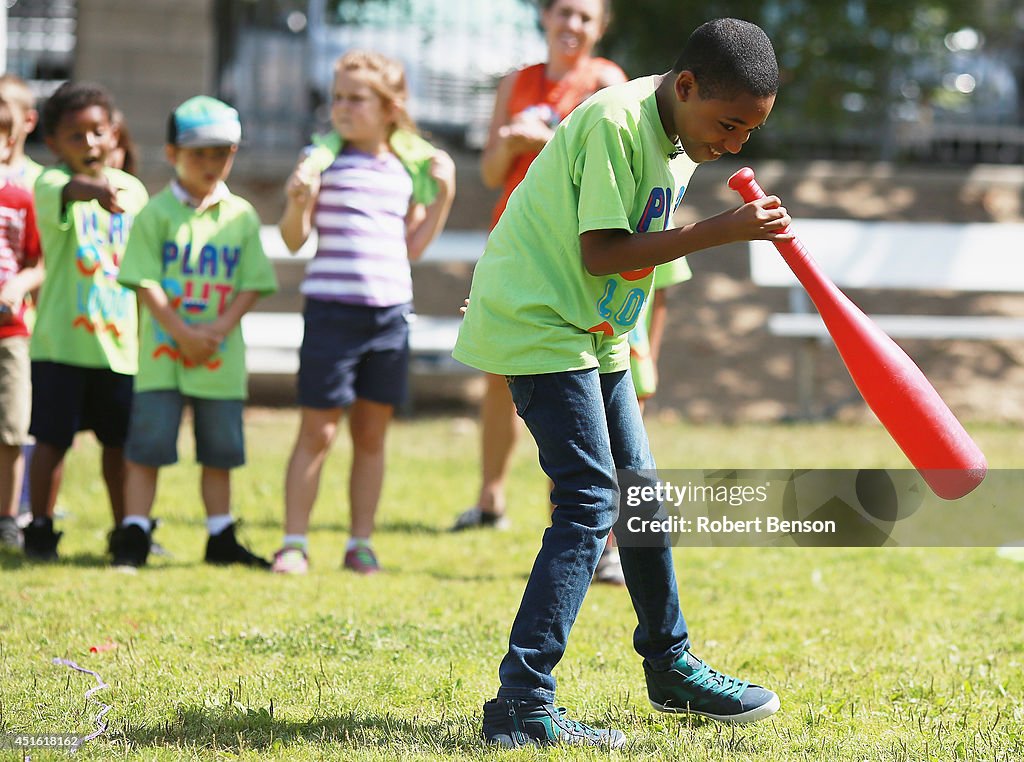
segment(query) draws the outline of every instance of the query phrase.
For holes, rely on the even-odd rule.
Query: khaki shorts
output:
[[[31,403],[31,365],[29,357],[29,341],[27,337],[16,336],[0,340],[0,444],[20,446],[28,441]]]

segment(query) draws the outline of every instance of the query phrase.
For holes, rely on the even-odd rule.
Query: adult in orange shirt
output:
[[[491,188],[502,187],[502,194],[493,211],[491,227],[497,222],[511,193],[523,178],[530,164],[551,137],[556,126],[569,112],[597,90],[626,81],[624,71],[612,61],[591,55],[607,27],[610,15],[610,0],[547,0],[542,3],[541,20],[548,46],[548,60],[507,74],[499,83],[487,143],[481,159],[481,173],[484,183]],[[482,442],[482,483],[476,504],[458,517],[453,530],[481,527],[502,528],[505,524],[505,482],[510,460],[520,432],[515,409],[504,377],[487,373],[486,389],[481,408]]]

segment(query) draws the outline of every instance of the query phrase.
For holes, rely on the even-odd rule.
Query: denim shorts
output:
[[[30,433],[37,441],[64,450],[70,447],[76,432],[91,429],[104,447],[119,448],[124,446],[132,403],[133,377],[104,368],[88,368],[47,361],[31,361],[32,389],[32,407]]]
[[[308,299],[304,309],[305,331],[300,353],[300,367],[298,375],[298,401],[301,406],[318,409],[346,408],[358,398],[399,407],[404,402],[408,384],[409,351],[408,342],[411,305],[405,304],[388,307],[372,307]]]
[[[245,464],[243,425],[244,400],[216,400],[187,397],[176,390],[156,390],[136,393],[133,398],[131,420],[125,451],[125,459],[145,466],[160,467],[178,462],[177,442],[182,414],[186,403],[192,407],[197,461],[204,466],[226,470]]]

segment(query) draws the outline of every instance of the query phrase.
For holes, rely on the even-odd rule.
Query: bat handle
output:
[[[739,194],[745,203],[749,203],[767,196],[756,180],[753,170],[748,167],[743,167],[731,176],[728,181],[728,186]],[[804,260],[811,268],[816,270],[817,266],[810,257],[803,243],[797,238],[772,242],[786,261],[792,266],[794,258]],[[787,226],[780,232],[787,233],[791,232],[791,227]]]
[[[739,194],[746,203],[751,202],[766,196],[763,190],[756,181],[754,173],[752,169],[748,167],[743,167],[732,175],[728,181],[728,186]]]

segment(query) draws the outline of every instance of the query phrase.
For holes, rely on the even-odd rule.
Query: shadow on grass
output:
[[[451,572],[432,570],[418,572],[440,581],[449,582],[458,582],[477,583],[502,581],[512,579],[522,579],[525,583],[529,578],[529,573],[523,573],[511,572],[502,574],[490,573],[468,573],[462,574]]]
[[[231,707],[179,707],[176,718],[158,726],[129,727],[123,735],[124,740],[138,747],[214,748],[224,751],[286,749],[291,745],[338,744],[352,748],[380,749],[391,744],[408,752],[412,748],[428,751],[466,754],[480,749],[482,743],[476,739],[468,724],[407,720],[386,712],[344,713],[338,716],[315,718],[303,722],[277,719],[273,715],[273,706],[256,710],[235,705]]]
[[[449,533],[448,527],[434,525],[419,521],[395,520],[383,520],[377,524],[376,532],[383,533],[418,535],[445,535]],[[266,529],[282,531],[283,527],[283,515],[281,519],[252,518],[242,517],[238,523],[244,536],[245,529]],[[313,521],[310,527],[310,532],[328,532],[349,533],[350,524],[332,521]],[[161,525],[178,527],[187,526],[195,527],[200,532],[202,527],[201,523],[191,518],[170,517],[160,518]]]
[[[56,567],[100,568],[109,566],[109,559],[106,555],[93,553],[62,556],[56,561],[43,561],[30,559],[20,553],[14,552],[2,552],[0,556],[0,569],[13,570],[29,567],[34,567],[42,569]]]

